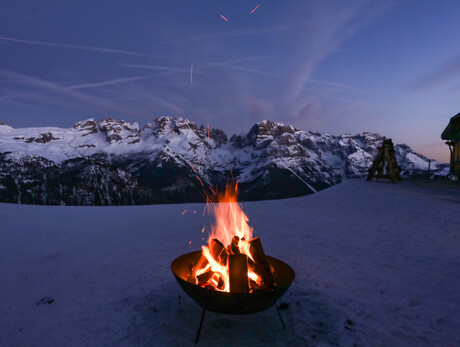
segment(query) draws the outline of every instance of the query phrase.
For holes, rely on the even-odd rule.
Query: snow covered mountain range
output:
[[[383,140],[383,136],[366,132],[352,136],[348,134],[337,136],[300,130],[288,125],[266,121],[254,125],[247,134],[234,135],[230,138],[220,129],[201,127],[186,119],[161,117],[140,128],[138,124],[108,118],[97,121],[90,119],[79,122],[69,129],[51,127],[16,129],[0,122],[0,201],[32,204],[91,205],[109,205],[196,202],[203,201],[205,196],[212,197],[217,187],[222,187],[230,176],[239,182],[240,199],[248,200],[291,197],[312,193],[340,182],[344,179],[365,176]],[[428,166],[428,158],[416,153],[406,144],[395,145],[396,158],[403,174],[412,176],[426,174]],[[431,172],[444,172],[447,165],[431,160]]]

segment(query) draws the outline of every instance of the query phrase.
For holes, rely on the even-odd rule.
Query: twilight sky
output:
[[[45,126],[70,127],[80,119],[113,117],[142,125],[159,116],[181,116],[196,122],[224,129],[228,135],[247,131],[256,122],[266,119],[287,123],[302,129],[334,134],[372,131],[393,138],[395,143],[406,143],[421,154],[448,163],[449,149],[439,137],[451,117],[460,111],[460,30],[458,24],[460,1],[394,1],[220,0],[94,1],[0,0],[0,120],[14,127]]]

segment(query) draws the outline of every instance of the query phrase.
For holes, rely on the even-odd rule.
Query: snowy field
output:
[[[291,287],[281,300],[288,308],[281,311],[288,329],[283,330],[274,308],[256,314],[232,316],[207,312],[199,345],[208,346],[224,345],[359,346],[460,346],[460,185],[450,182],[422,181],[403,181],[397,184],[349,180],[316,194],[292,199],[245,203],[244,208],[256,235],[261,237],[266,253],[290,264],[297,274]],[[192,345],[202,309],[182,292],[170,270],[170,262],[181,254],[198,249],[202,241],[201,229],[205,223],[202,204],[113,207],[52,207],[0,204],[0,346],[183,346]]]

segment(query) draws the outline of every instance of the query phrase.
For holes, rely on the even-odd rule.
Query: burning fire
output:
[[[226,191],[218,196],[217,203],[209,203],[207,207],[210,214],[216,218],[208,239],[208,246],[202,246],[202,254],[190,275],[188,281],[208,289],[227,292],[252,292],[256,290],[271,290],[275,288],[276,284],[273,280],[272,274],[259,238],[252,238],[253,230],[248,224],[249,219],[237,201],[237,194],[238,184],[234,185],[227,185]]]

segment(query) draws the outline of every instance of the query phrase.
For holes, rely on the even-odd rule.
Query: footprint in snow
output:
[[[54,301],[54,299],[49,297],[43,297],[43,298],[39,300],[36,304],[38,306],[44,305],[48,304],[48,305],[53,303]]]

